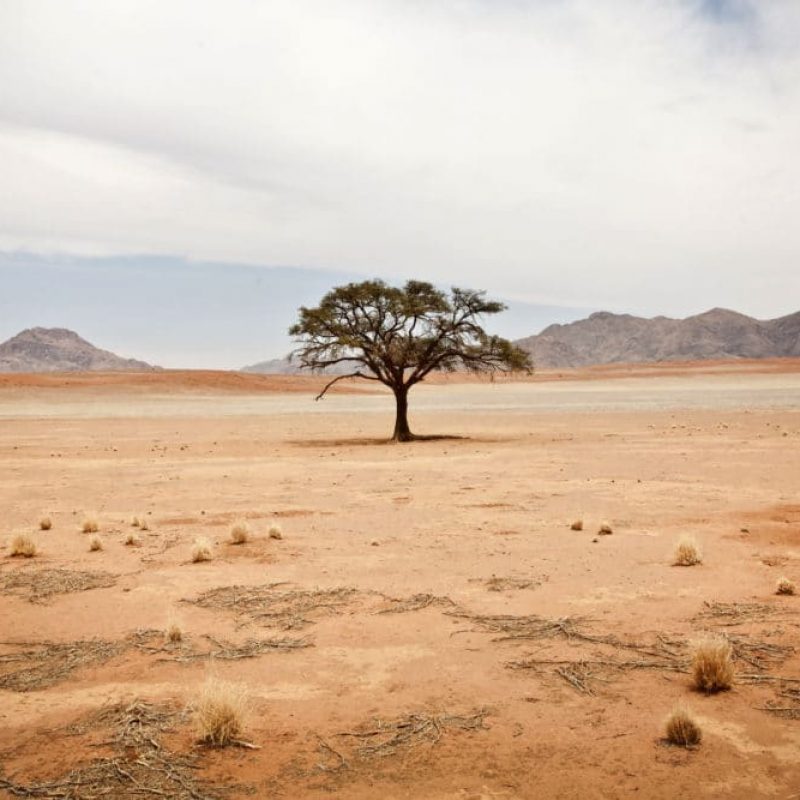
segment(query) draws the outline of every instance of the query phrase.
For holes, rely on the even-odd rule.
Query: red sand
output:
[[[17,532],[29,532],[42,554],[24,563],[2,554],[0,577],[18,569],[104,569],[118,576],[116,586],[57,596],[44,605],[0,593],[0,676],[21,668],[10,642],[120,640],[140,628],[165,629],[171,618],[179,619],[190,647],[209,647],[206,635],[239,643],[249,638],[307,636],[314,647],[215,664],[217,674],[244,684],[252,700],[245,736],[261,750],[211,750],[196,745],[188,723],[169,736],[169,747],[198,754],[202,777],[240,785],[229,797],[473,800],[480,798],[790,798],[800,785],[800,722],[761,710],[778,699],[778,683],[737,681],[733,691],[708,697],[693,692],[687,673],[642,668],[604,674],[582,695],[546,664],[540,674],[508,667],[527,657],[567,662],[637,659],[642,654],[584,640],[559,638],[503,640],[469,619],[448,615],[446,601],[408,613],[380,614],[390,601],[429,592],[470,613],[573,618],[582,632],[634,642],[690,639],[709,629],[796,648],[800,623],[800,598],[773,595],[781,574],[800,582],[800,412],[796,409],[598,412],[413,411],[414,429],[468,438],[376,446],[392,425],[382,412],[306,413],[320,379],[205,372],[162,372],[134,375],[0,376],[0,510],[2,546]],[[88,734],[65,736],[64,727],[105,704],[136,699],[190,703],[208,673],[208,664],[130,650],[110,661],[78,669],[57,685],[26,693],[0,689],[0,773],[22,783],[50,778],[106,753]],[[285,630],[185,602],[212,587],[274,583],[302,589],[352,587],[358,591],[345,606],[309,611],[307,628]],[[485,708],[485,730],[443,729],[439,740],[379,758],[359,758],[347,733],[410,713],[465,714]],[[712,381],[715,373],[798,372],[798,361],[598,369],[569,374],[569,380],[668,375],[670,380]],[[25,416],[29,402],[45,408],[70,388],[119,398],[125,415],[74,417]],[[703,744],[692,753],[661,742],[664,718],[677,702],[690,705],[704,730]],[[297,397],[291,413],[227,416],[231,392],[291,391]],[[769,611],[727,627],[718,619],[697,617],[713,602],[763,604]],[[676,540],[688,532],[700,541],[706,558],[700,567],[670,566]],[[203,416],[181,417],[182,392],[213,393],[217,404]],[[86,513],[97,514],[105,549],[93,554],[79,525]],[[139,549],[123,545],[132,514],[145,514],[151,525]],[[248,519],[255,538],[240,548],[227,544],[229,528],[236,519]],[[800,656],[795,651],[760,674],[800,677]],[[192,565],[188,555],[197,536],[211,539],[215,560]],[[171,394],[164,416],[137,416],[137,403]],[[529,588],[489,591],[491,577],[532,581]],[[283,524],[283,541],[266,537],[273,521]],[[36,530],[44,513],[53,517],[52,531]],[[604,520],[612,522],[613,536],[595,537]],[[760,670],[740,659],[739,676]],[[568,529],[578,516],[586,522],[583,533]],[[347,768],[321,742],[346,755]]]

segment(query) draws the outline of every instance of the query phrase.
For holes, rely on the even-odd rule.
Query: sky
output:
[[[178,0],[0,0],[0,339],[28,326],[57,324],[72,328],[101,346],[168,366],[236,366],[283,354],[291,347],[286,332],[300,303],[311,303],[336,282],[379,276],[394,283],[411,277],[487,290],[512,308],[492,324],[503,335],[526,335],[553,321],[569,321],[597,309],[679,317],[720,305],[767,319],[800,309],[800,2],[792,0]]]

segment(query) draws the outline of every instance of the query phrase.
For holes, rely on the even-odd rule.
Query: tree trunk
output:
[[[394,431],[392,438],[393,441],[403,442],[412,441],[414,437],[410,430],[407,417],[408,409],[408,387],[399,387],[394,389],[396,401],[396,419]]]

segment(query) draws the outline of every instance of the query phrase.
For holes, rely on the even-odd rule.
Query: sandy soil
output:
[[[414,389],[411,426],[418,432],[463,437],[396,446],[381,442],[392,426],[390,397],[340,392],[315,405],[309,379],[213,378],[220,373],[159,373],[157,378],[62,376],[63,385],[19,376],[0,380],[0,777],[21,786],[54,780],[112,753],[105,730],[74,724],[99,709],[143,699],[184,709],[210,673],[244,684],[250,699],[245,739],[261,750],[200,746],[185,714],[164,735],[169,752],[193,755],[203,797],[261,797],[424,798],[790,798],[800,787],[800,701],[784,693],[800,676],[800,598],[773,594],[780,575],[800,582],[800,373],[796,368],[736,366],[638,369],[491,386],[450,381]],[[706,697],[692,690],[685,665],[685,643],[706,631],[726,632],[737,645],[737,680],[732,691]],[[110,586],[34,598],[8,581],[54,569],[105,572]],[[662,742],[664,718],[678,702],[690,706],[703,728],[704,742],[692,752]],[[92,661],[74,655],[70,669],[59,669],[52,649],[30,656],[38,645],[110,642],[110,654]],[[670,566],[676,540],[687,532],[701,542],[705,562],[689,569]],[[311,645],[225,660],[249,639]],[[41,551],[34,559],[10,558],[7,546],[16,533],[31,533]],[[80,525],[87,515],[96,515],[105,549],[91,553]],[[212,541],[214,560],[193,564],[189,553],[197,536]],[[244,518],[254,535],[246,545],[228,544],[230,526]],[[133,514],[148,519],[139,546],[124,546]],[[182,644],[166,645],[162,633],[173,620],[185,631]],[[217,596],[217,603],[196,604],[205,591],[249,586]],[[273,522],[282,525],[282,541],[266,535]],[[596,536],[602,521],[611,522],[613,535]],[[39,532],[38,519],[47,514],[54,528]],[[82,797],[80,785],[70,793],[26,796]],[[256,586],[261,606],[246,604]],[[770,713],[769,704],[796,711]],[[569,530],[578,517],[585,530]]]

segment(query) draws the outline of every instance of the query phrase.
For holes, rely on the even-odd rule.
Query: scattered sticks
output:
[[[168,751],[160,741],[162,734],[176,723],[184,721],[184,712],[139,701],[126,705],[117,705],[91,714],[66,730],[73,735],[80,735],[99,728],[110,728],[109,737],[103,744],[110,745],[114,751],[113,757],[99,758],[74,769],[58,779],[42,783],[22,784],[0,776],[0,788],[8,791],[12,797],[47,798],[55,800],[85,800],[102,797],[118,800],[139,800],[143,797],[160,797],[175,800],[216,800],[234,787],[204,786],[196,778],[197,756]]]
[[[0,593],[24,595],[31,602],[38,603],[48,601],[53,595],[85,591],[97,588],[107,588],[115,585],[118,576],[102,571],[85,571],[62,569],[37,569],[21,568],[0,574]]]
[[[382,609],[377,612],[381,614],[398,613],[403,613],[416,611],[433,606],[445,607],[450,608],[455,607],[455,603],[448,597],[444,596],[438,596],[426,593],[419,593],[405,599],[384,596],[390,605]]]
[[[23,664],[21,668],[0,675],[0,688],[18,692],[25,692],[47,688],[67,679],[74,671],[82,667],[102,663],[122,653],[127,648],[125,643],[102,640],[82,640],[73,642],[61,643],[46,642],[36,643],[24,642],[16,643],[2,642],[1,645],[27,649],[0,655],[0,666],[7,664]]]
[[[294,639],[289,637],[266,639],[248,639],[242,645],[237,645],[206,635],[205,639],[212,644],[213,648],[205,652],[191,652],[177,656],[175,660],[182,662],[189,662],[203,659],[234,660],[253,658],[271,652],[288,652],[313,646],[311,642],[305,638]]]
[[[486,580],[484,583],[488,591],[496,592],[500,592],[508,590],[515,590],[534,589],[539,587],[543,581],[535,579],[524,579],[504,577],[493,577]]]
[[[353,731],[345,731],[333,735],[343,743],[336,747],[322,737],[318,737],[320,753],[325,760],[316,765],[319,770],[329,772],[350,768],[353,763],[368,761],[374,758],[385,758],[424,745],[434,746],[448,730],[485,730],[486,708],[464,715],[442,714],[430,714],[426,712],[416,712],[388,721],[378,719]]]
[[[356,589],[348,587],[318,590],[288,589],[278,589],[283,584],[274,583],[257,586],[222,586],[205,592],[191,602],[201,607],[225,610],[251,621],[286,630],[303,629],[314,622],[309,617],[322,613],[333,614],[340,613],[356,599],[358,593]]]
[[[730,603],[710,602],[706,601],[704,610],[695,616],[693,621],[702,622],[710,621],[719,626],[735,626],[748,622],[763,621],[779,613],[781,609],[769,604],[757,603]]]

